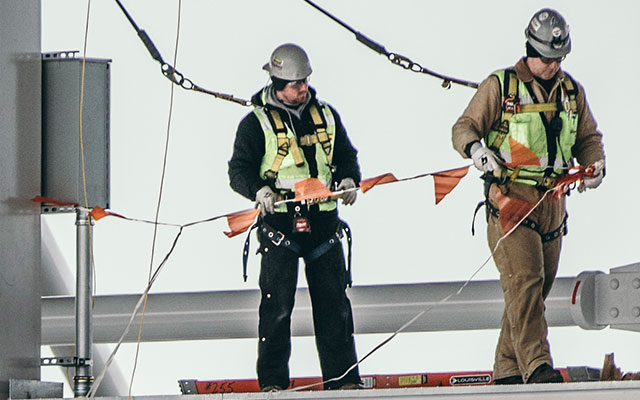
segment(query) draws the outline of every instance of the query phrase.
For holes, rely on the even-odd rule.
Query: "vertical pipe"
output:
[[[77,259],[76,292],[75,310],[76,330],[76,353],[77,361],[74,379],[74,397],[86,396],[93,382],[91,361],[92,355],[92,312],[91,308],[92,288],[91,251],[90,220],[88,211],[78,207],[76,211]]]

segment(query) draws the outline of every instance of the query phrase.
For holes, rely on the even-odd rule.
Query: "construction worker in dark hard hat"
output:
[[[345,291],[350,282],[350,270],[346,269],[341,239],[344,231],[350,236],[348,226],[338,218],[338,201],[330,198],[325,201],[311,203],[278,201],[294,198],[295,184],[309,178],[316,178],[328,188],[343,192],[342,203],[349,206],[355,202],[357,186],[361,178],[356,149],[351,143],[339,116],[334,108],[316,98],[316,92],[308,83],[312,70],[305,50],[294,44],[283,44],[275,49],[264,68],[269,74],[271,82],[252,97],[252,102],[257,106],[239,123],[229,168],[230,185],[234,190],[250,200],[255,200],[262,211],[257,228],[261,254],[258,358],[257,363],[258,380],[262,391],[283,390],[290,386],[288,365],[291,351],[290,326],[298,275],[298,260],[302,257],[305,262],[305,272],[312,304],[316,344],[324,380],[337,379],[324,384],[326,389],[357,389],[361,382],[357,365],[351,304]]]
[[[546,8],[535,13],[526,28],[526,55],[514,66],[495,72],[482,82],[469,104],[452,128],[453,147],[464,157],[472,159],[475,166],[484,173],[488,225],[487,232],[489,247],[493,250],[505,233],[498,216],[512,212],[504,206],[509,203],[531,205],[532,212],[507,236],[501,241],[493,257],[499,272],[505,303],[502,326],[496,350],[493,377],[496,384],[563,382],[560,372],[554,369],[547,338],[547,325],[544,314],[544,301],[551,288],[557,272],[562,240],[566,230],[565,194],[549,195],[549,191],[576,161],[590,171],[579,185],[578,190],[598,188],[605,174],[605,160],[601,134],[588,105],[583,87],[560,67],[572,48],[567,22],[557,11]]]

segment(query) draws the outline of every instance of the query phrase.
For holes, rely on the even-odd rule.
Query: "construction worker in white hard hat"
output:
[[[258,358],[257,373],[261,391],[285,390],[290,385],[288,365],[291,351],[290,325],[297,283],[299,257],[305,260],[305,272],[312,304],[315,335],[323,380],[341,379],[325,383],[325,389],[360,389],[361,380],[357,366],[352,309],[345,290],[350,283],[350,270],[346,268],[341,239],[344,231],[350,237],[349,227],[338,218],[338,200],[331,200],[312,204],[300,202],[278,203],[278,199],[294,199],[295,184],[309,178],[317,178],[328,188],[344,192],[341,203],[349,206],[356,201],[356,190],[361,177],[357,154],[335,109],[328,104],[317,99],[315,90],[309,86],[309,76],[312,71],[308,56],[301,47],[289,43],[276,47],[264,68],[268,72],[272,82],[254,95],[251,101],[257,106],[239,123],[229,168],[230,186],[249,200],[255,200],[262,212],[257,227],[261,255]]]
[[[496,384],[563,382],[562,374],[554,369],[547,338],[547,325],[544,314],[544,301],[552,286],[558,267],[562,238],[566,231],[565,195],[554,196],[547,193],[576,161],[580,166],[589,167],[591,172],[579,185],[578,190],[598,188],[605,174],[605,159],[601,134],[588,105],[583,87],[560,67],[571,50],[571,40],[567,23],[557,11],[546,8],[536,12],[525,29],[526,54],[515,66],[496,71],[483,81],[467,107],[452,128],[453,147],[464,157],[472,159],[475,166],[484,173],[488,225],[487,232],[489,247],[493,250],[498,242],[506,233],[500,222],[499,213],[508,213],[506,203],[530,204],[533,211],[499,245],[493,257],[499,272],[505,303],[501,332],[496,349],[493,376]],[[533,208],[543,196],[541,204]]]

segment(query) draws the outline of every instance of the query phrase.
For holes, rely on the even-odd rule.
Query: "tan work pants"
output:
[[[549,293],[556,275],[561,248],[562,237],[543,243],[539,233],[525,226],[518,226],[511,234],[501,241],[493,257],[500,274],[500,280],[504,295],[505,306],[502,318],[502,326],[496,350],[493,377],[497,379],[519,375],[526,381],[537,367],[545,363],[553,366],[547,339],[547,325],[544,313],[544,300]],[[540,205],[527,218],[537,223],[540,232],[544,234],[556,230],[563,222],[565,215],[565,198],[556,199],[552,193],[548,193]],[[529,202],[533,204],[537,203],[544,193],[529,185],[513,183],[507,193],[509,197]],[[490,215],[488,223],[487,234],[489,245],[492,251],[504,233],[497,217]],[[490,191],[490,200],[497,208],[496,194],[499,189],[493,184]]]

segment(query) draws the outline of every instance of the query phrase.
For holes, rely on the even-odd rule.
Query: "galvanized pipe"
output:
[[[88,211],[77,207],[76,212],[76,236],[77,264],[75,310],[75,346],[78,363],[75,369],[74,384],[74,397],[84,397],[90,389],[93,378],[91,365],[92,357],[92,312],[91,308],[92,296],[91,239],[90,228],[91,222]]]

